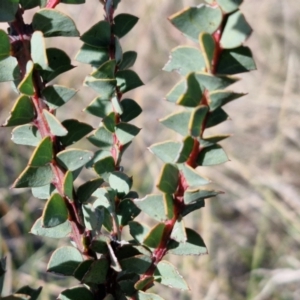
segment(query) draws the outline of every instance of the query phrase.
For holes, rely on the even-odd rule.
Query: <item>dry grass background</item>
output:
[[[235,90],[250,93],[245,97],[227,105],[225,109],[232,119],[212,130],[216,133],[233,133],[232,137],[223,143],[231,161],[221,166],[200,169],[201,173],[212,179],[216,188],[223,190],[225,194],[208,201],[205,209],[192,215],[186,224],[200,231],[211,253],[204,257],[170,258],[178,267],[190,286],[192,292],[182,293],[165,288],[157,287],[164,299],[193,300],[293,300],[300,300],[300,185],[299,178],[300,162],[299,79],[300,69],[300,6],[298,0],[245,0],[241,8],[255,32],[247,43],[253,51],[259,70],[242,76],[242,80],[234,86]],[[140,54],[134,68],[146,84],[129,95],[138,101],[144,110],[144,114],[137,119],[136,124],[143,129],[124,158],[125,170],[134,176],[135,186],[142,195],[152,191],[161,163],[145,149],[151,144],[167,138],[179,138],[156,121],[175,108],[162,99],[179,77],[175,74],[163,73],[161,69],[168,59],[168,53],[176,45],[189,43],[165,18],[185,6],[200,4],[198,0],[169,0],[161,1],[145,0],[141,1],[123,0],[117,12],[130,12],[140,17],[140,21],[131,33],[123,39],[123,50],[135,50]],[[10,129],[1,128],[0,140],[0,224],[1,228],[0,254],[8,256],[9,270],[5,287],[6,292],[26,283],[35,286],[44,285],[42,300],[54,299],[63,286],[68,286],[70,281],[45,273],[47,259],[53,248],[69,241],[43,240],[27,234],[34,220],[40,215],[43,204],[26,192],[7,188],[25,165],[31,150],[25,147],[15,147],[10,140]],[[89,89],[81,86],[88,67],[80,65],[75,69],[59,77],[57,82],[80,90],[76,98],[65,106],[58,115],[62,119],[72,116],[97,124],[98,120],[82,112],[82,108],[91,101],[93,94]],[[87,0],[86,6],[73,6],[59,5],[58,9],[64,10],[75,19],[81,33],[102,18],[102,9],[97,0]],[[16,95],[11,92],[9,83],[0,84],[0,122],[5,119]],[[48,40],[49,45],[59,44],[73,58],[80,44],[77,40],[64,38]]]

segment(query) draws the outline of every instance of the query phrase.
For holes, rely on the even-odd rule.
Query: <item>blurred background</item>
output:
[[[300,88],[300,6],[297,0],[245,0],[241,8],[254,31],[247,44],[253,51],[258,70],[241,76],[242,80],[233,86],[234,91],[249,93],[245,97],[226,105],[225,110],[232,119],[212,129],[210,133],[232,133],[232,137],[222,143],[230,159],[225,165],[200,169],[201,174],[210,178],[215,188],[224,191],[223,195],[206,201],[206,207],[190,216],[185,224],[200,232],[209,248],[209,255],[201,257],[168,257],[179,269],[191,288],[190,292],[184,293],[158,286],[153,289],[167,300],[237,300],[241,299],[268,300],[300,300],[300,118],[299,94]],[[200,0],[169,0],[161,1],[145,0],[141,1],[123,0],[117,12],[127,12],[136,15],[141,19],[132,32],[122,39],[123,50],[135,50],[140,55],[134,68],[146,85],[126,95],[136,100],[145,112],[133,122],[142,129],[122,161],[126,172],[133,176],[135,189],[143,196],[155,189],[155,179],[162,164],[146,149],[153,143],[167,139],[179,139],[177,135],[160,125],[157,120],[177,108],[163,100],[164,96],[179,79],[178,75],[164,72],[160,70],[168,60],[169,51],[176,46],[190,43],[165,18],[186,6],[201,4]],[[38,238],[28,234],[33,223],[41,214],[44,203],[34,198],[25,190],[12,190],[8,188],[25,166],[32,151],[26,147],[15,146],[10,139],[11,128],[1,128],[0,140],[0,255],[8,257],[8,270],[6,278],[5,291],[15,290],[22,285],[29,284],[35,287],[44,286],[41,300],[56,299],[63,286],[69,286],[69,281],[45,272],[47,262],[50,254],[57,246],[69,242]],[[57,113],[61,120],[71,116],[97,125],[99,120],[81,111],[95,96],[90,89],[81,85],[90,68],[74,61],[75,69],[58,77],[54,82],[78,89],[78,95]],[[102,6],[95,0],[88,0],[84,6],[58,5],[58,9],[64,11],[75,19],[81,33],[103,18]],[[17,96],[12,91],[9,83],[0,83],[0,123],[4,122]],[[75,38],[54,38],[46,40],[48,46],[60,45],[73,59],[81,43]],[[29,24],[34,10],[27,12],[26,18]],[[92,147],[83,140],[77,147]]]

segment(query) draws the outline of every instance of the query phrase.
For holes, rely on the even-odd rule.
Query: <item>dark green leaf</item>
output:
[[[212,65],[215,52],[215,41],[211,34],[205,33],[207,32],[202,32],[199,36],[199,41],[201,50],[204,57],[204,58],[206,69],[209,73],[212,71]]]
[[[35,235],[42,236],[49,238],[54,238],[58,239],[68,237],[69,235],[72,231],[71,225],[69,221],[67,221],[55,227],[51,228],[47,228],[43,227],[42,222],[42,218],[38,218],[32,227],[30,231],[30,233]]]
[[[136,256],[124,259],[120,261],[120,263],[122,270],[129,272],[132,272],[138,274],[144,274],[152,264],[152,260],[151,257],[144,255],[136,255]]]
[[[176,84],[166,96],[166,100],[173,103],[177,103],[177,102],[183,93],[185,93],[187,87],[185,78],[183,80]]]
[[[167,163],[172,163],[176,162],[179,157],[180,152],[183,146],[183,144],[179,142],[167,141],[166,142],[156,143],[158,144],[153,144],[149,149],[149,150],[164,162]]]
[[[101,234],[97,236],[92,240],[92,242],[90,248],[94,251],[101,254],[107,254],[108,252],[108,248],[107,244],[111,241],[109,237],[105,235]]]
[[[85,84],[93,89],[103,97],[107,98],[105,99],[112,97],[112,96],[115,91],[116,85],[117,85],[117,81],[114,79],[97,79],[91,76],[87,76],[84,82]]]
[[[185,226],[183,219],[180,215],[175,223],[170,237],[177,242],[181,243],[185,243],[187,239],[186,233]]]
[[[107,260],[108,259],[102,258],[100,259],[95,261],[91,266],[89,270],[85,275],[82,280],[83,283],[97,284],[101,284],[106,282],[106,275],[109,268],[109,264]]]
[[[129,223],[129,227],[131,236],[137,241],[141,244],[142,244],[145,237],[146,237],[150,230],[150,228],[144,224],[138,223],[140,222],[132,221],[130,222]]]
[[[15,15],[17,11],[19,3],[19,1],[17,0],[1,0],[0,3],[0,22],[11,22],[15,19]]]
[[[43,69],[47,69],[48,67],[48,60],[46,50],[45,39],[44,41],[43,33],[39,31],[35,31],[32,36],[31,41],[30,39],[31,47],[31,56],[36,68]]]
[[[210,92],[208,96],[210,111],[213,111],[218,108],[228,103],[229,102],[239,98],[245,95],[246,94],[240,93],[235,93],[230,91],[218,90],[216,91]]]
[[[173,113],[169,115],[164,118],[159,120],[163,125],[175,131],[184,136],[187,136],[189,133],[189,126],[191,115],[191,111],[186,110],[175,113]]]
[[[88,140],[94,145],[102,149],[103,150],[111,150],[111,149],[113,145],[113,134],[107,130],[104,126],[100,126],[93,134],[88,137]]]
[[[35,198],[42,199],[48,199],[55,190],[55,186],[52,184],[47,184],[47,185],[39,187],[35,187],[31,189],[32,193]]]
[[[151,194],[141,199],[135,199],[134,202],[137,207],[138,207],[145,213],[156,220],[160,222],[162,222],[168,220],[168,217],[166,213],[164,197],[163,195],[157,195]]]
[[[83,261],[76,269],[73,275],[75,278],[81,282],[82,282],[82,279],[89,269],[92,264],[95,260],[91,259],[86,259],[88,260]]]
[[[76,149],[72,148],[74,149],[70,149],[62,151],[57,154],[57,161],[68,170],[73,171],[74,171],[85,165],[92,157],[92,152],[84,150]]]
[[[68,131],[67,135],[63,136],[59,138],[60,142],[66,147],[75,143],[80,140],[88,134],[93,130],[92,126],[88,124],[79,122],[80,121],[73,119],[69,119],[71,120],[66,120],[62,122],[62,124],[66,129]]]
[[[206,128],[209,128],[217,125],[229,119],[227,114],[223,109],[219,108],[215,110],[214,111],[209,113],[208,116],[206,123]]]
[[[42,226],[48,228],[54,227],[59,225],[67,221],[68,219],[68,210],[65,203],[64,199],[60,196],[61,195],[57,193],[52,195],[51,196],[45,206],[42,217]]]
[[[63,13],[53,9],[44,8],[40,10],[34,15],[32,23],[33,29],[36,31],[42,31],[45,37],[53,37],[58,36],[75,37],[80,35],[73,20],[69,17]]]
[[[125,199],[121,201],[117,208],[117,215],[119,222],[119,223],[121,226],[125,226],[137,216],[138,216],[141,210],[137,207],[131,199]]]
[[[110,45],[111,35],[111,30],[109,22],[105,21],[101,21],[94,25],[87,31],[82,35],[80,39],[85,43],[91,46],[98,47],[106,47]]]
[[[141,129],[131,124],[123,122],[121,122],[116,125],[116,129],[115,132],[118,139],[122,146],[132,141],[134,137],[138,134]]]
[[[201,32],[206,32],[210,34],[214,33],[218,29],[221,24],[222,20],[222,13],[220,8],[213,7],[201,4],[196,7],[190,7],[171,16],[169,19],[174,26],[190,38],[197,42],[198,41],[198,37]]]
[[[67,54],[63,51],[59,49],[55,48],[47,48],[46,50],[48,61],[49,67],[46,69],[40,70],[40,73],[43,78],[46,82],[48,82],[52,80],[59,75],[74,68],[71,64],[71,61]]]
[[[185,204],[189,204],[192,202],[202,200],[213,197],[221,193],[218,191],[203,189],[189,189],[185,191],[184,196],[184,202]]]
[[[71,171],[67,171],[65,174],[63,182],[63,189],[64,197],[65,195],[68,199],[69,200],[73,200],[73,182],[75,179]]]
[[[132,178],[127,176],[126,174],[118,171],[114,171],[109,177],[109,184],[112,189],[116,190],[118,194],[122,195],[123,197],[127,194],[128,194],[131,188],[132,184]]]
[[[113,112],[113,109],[112,104],[110,100],[104,99],[101,97],[96,97],[85,109],[85,111],[91,114],[101,118],[105,118],[108,115]]]
[[[73,275],[74,271],[83,260],[83,258],[79,250],[73,247],[69,246],[65,246],[59,248],[53,252],[51,256],[47,267],[47,271],[68,276],[69,276]]]
[[[16,101],[10,113],[10,115],[7,119],[3,126],[13,126],[22,125],[30,122],[34,119],[35,113],[33,104],[31,100],[28,96],[22,95],[16,100]]]
[[[224,29],[220,43],[222,48],[225,49],[230,49],[238,47],[242,45],[250,35],[252,31],[251,27],[250,27],[242,13],[239,10],[234,13],[230,15],[229,16]]]
[[[68,131],[67,130],[54,115],[45,109],[44,108],[43,112],[48,124],[50,128],[51,133],[56,136],[63,136],[67,135]]]
[[[45,103],[46,102],[50,109],[55,109],[63,105],[69,101],[77,92],[76,90],[68,88],[63,86],[57,85],[51,85],[42,90],[42,95],[45,99]]]
[[[42,287],[40,287],[37,289],[32,289],[32,288],[28,286],[25,286],[21,288],[15,293],[22,294],[24,294],[30,296],[30,300],[37,300],[42,290]]]
[[[129,68],[133,66],[137,58],[137,52],[133,51],[128,51],[123,53],[123,58],[119,66],[119,70],[124,70]]]
[[[48,136],[43,139],[37,147],[31,157],[28,164],[29,166],[38,167],[43,166],[51,162],[53,157],[53,147],[52,142],[50,137]]]
[[[50,165],[45,165],[47,166],[39,167],[27,167],[14,182],[13,185],[14,189],[15,188],[38,187],[46,185],[52,182],[54,176]]]
[[[154,277],[152,276],[148,276],[150,277],[146,277],[141,279],[135,283],[134,288],[137,290],[143,290],[145,288],[149,289],[149,288],[153,286]]]
[[[230,13],[236,10],[240,6],[243,1],[244,0],[217,0],[217,3],[221,6],[222,10],[226,13]]]
[[[26,73],[24,77],[18,86],[18,90],[22,93],[29,96],[33,96],[35,91],[34,90],[34,86],[32,77],[34,66],[33,62],[30,60],[29,60],[26,65]]]
[[[107,181],[108,181],[109,175],[116,170],[115,162],[112,156],[107,156],[97,161],[94,165],[94,169],[96,172],[98,174]]]
[[[84,203],[89,199],[96,189],[100,187],[103,183],[104,182],[103,179],[99,178],[96,178],[92,180],[86,182],[77,189],[77,196],[78,200],[82,203]]]
[[[98,67],[108,60],[109,60],[109,54],[108,47],[95,47],[85,44],[83,44],[83,45],[80,49],[76,55],[76,61],[87,64],[89,64],[95,67]]]
[[[91,73],[91,76],[97,79],[114,79],[115,77],[116,61],[114,60],[109,60],[101,65],[101,66]]]
[[[208,112],[209,108],[208,106],[201,105],[197,107],[192,111],[192,112],[189,124],[189,128],[190,134],[191,136],[196,137],[202,136],[203,131],[204,129],[207,112]]]
[[[184,92],[178,99],[176,103],[180,105],[186,106],[189,107],[196,107],[201,104],[200,103],[203,96],[204,90],[204,89],[199,83],[195,75],[197,73],[190,73],[187,77],[186,79],[187,83],[186,82],[187,88]]]
[[[214,146],[207,147],[203,149],[202,150],[200,153],[197,158],[197,164],[203,166],[207,166],[221,164],[228,161],[228,158],[222,147],[218,145],[214,145]]]
[[[170,164],[165,164],[163,167],[158,179],[157,187],[163,192],[169,194],[174,194],[177,189],[179,177],[179,171],[176,165]]]
[[[164,233],[166,225],[165,223],[158,223],[155,227],[151,228],[151,229],[144,238],[143,243],[145,245],[151,248],[157,248],[160,244],[164,235]]]
[[[124,12],[124,14],[120,14],[115,17],[114,20],[114,24],[112,28],[113,33],[120,38],[121,38],[127,34],[135,25],[138,22],[138,18],[135,16],[129,14],[125,14]]]
[[[251,71],[256,69],[256,65],[252,55],[251,50],[247,47],[241,46],[234,49],[224,49],[221,53],[219,61],[217,66],[216,73],[222,75],[230,75],[247,72]]]
[[[11,56],[4,59],[0,60],[0,82],[12,81],[21,79],[21,75],[19,65],[18,67],[18,63],[15,57],[14,57]],[[0,16],[1,14],[1,8],[0,10]],[[1,1],[0,1],[1,4],[3,2]]]
[[[168,62],[164,67],[163,70],[170,72],[175,71],[184,76],[185,76],[192,72],[200,71],[204,71],[205,65],[204,59],[202,53],[197,48],[188,46],[180,46],[173,49],[170,55],[170,58]]]
[[[182,171],[185,178],[189,186],[196,186],[209,184],[210,182],[209,180],[200,176],[197,171],[186,164],[182,164],[180,167],[181,172]]]
[[[12,141],[17,144],[32,146],[37,146],[41,140],[41,136],[40,133],[37,128],[33,125],[25,124],[27,125],[18,126],[13,129],[12,134]]]
[[[172,264],[167,261],[160,261],[156,267],[154,274],[154,277],[155,281],[172,288],[177,288],[181,290],[189,290],[189,288],[187,284],[176,268]]]
[[[124,93],[136,88],[140,87],[140,86],[144,85],[140,78],[139,77],[134,71],[130,70],[121,70],[123,71],[119,71],[116,75],[117,81],[117,85],[122,93]]]
[[[9,39],[8,35],[4,31],[0,29],[0,61],[10,56],[10,48],[11,48]]]
[[[82,286],[78,286],[68,289],[64,290],[58,297],[57,299],[62,300],[94,300],[94,295],[86,288]]]
[[[179,243],[173,240],[168,244],[168,253],[178,255],[200,255],[207,254],[208,252],[203,240],[198,233],[191,229],[187,228],[186,229],[187,237],[187,241],[184,243]]]
[[[121,102],[121,107],[123,108],[123,112],[120,117],[123,122],[128,122],[139,116],[142,111],[142,110],[138,103],[131,99],[123,99]]]

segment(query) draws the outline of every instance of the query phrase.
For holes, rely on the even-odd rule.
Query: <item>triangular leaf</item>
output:
[[[203,240],[198,233],[191,229],[187,228],[186,229],[187,237],[187,241],[184,243],[179,243],[173,240],[168,244],[168,253],[178,255],[200,255],[207,254],[208,252]]]
[[[91,291],[90,291],[86,288],[83,286],[78,286],[68,289],[67,289],[61,292],[57,299],[62,300],[94,300],[94,296]]]
[[[78,200],[82,203],[86,202],[89,199],[96,189],[100,187],[103,183],[104,182],[103,179],[99,178],[96,178],[92,180],[86,182],[77,189],[77,194]]]
[[[73,275],[74,271],[83,260],[83,258],[79,250],[73,247],[69,246],[63,246],[65,247],[61,247],[54,251],[50,258],[46,271],[64,275],[65,276],[69,276]]]
[[[50,165],[45,165],[47,166],[39,167],[30,167],[28,166],[20,175],[16,180],[13,185],[14,189],[15,188],[38,187],[46,185],[52,182],[54,175],[53,173]]]
[[[206,68],[206,70],[210,73],[212,69],[212,65],[215,51],[215,46],[216,48],[215,42],[211,34],[205,33],[207,32],[202,32],[199,36],[199,41],[201,50],[204,57],[205,64]]]
[[[72,228],[70,223],[71,222],[67,221],[55,227],[51,228],[46,228],[42,226],[42,218],[38,218],[32,227],[30,231],[30,233],[35,235],[42,236],[49,238],[54,238],[58,239],[68,237],[71,232],[72,232]]]
[[[252,31],[243,14],[242,14],[239,10],[234,13],[230,15],[229,16],[224,29],[220,43],[222,48],[226,49],[230,49],[238,47],[242,45],[250,35]]]
[[[116,135],[121,145],[124,145],[132,141],[134,137],[138,134],[141,129],[131,124],[123,122],[120,122],[116,127]]]
[[[68,131],[67,135],[63,136],[59,138],[60,142],[66,147],[75,143],[80,140],[88,134],[93,130],[92,126],[88,124],[80,122],[79,121],[74,119],[69,119],[71,120],[66,120],[62,122],[62,124],[66,129]]]
[[[74,171],[85,165],[92,157],[92,152],[86,150],[74,149],[69,149],[59,152],[57,155],[57,161],[68,170],[73,171]]]
[[[59,121],[54,115],[45,109],[44,108],[43,113],[44,115],[50,128],[51,133],[56,136],[63,136],[67,135],[68,131],[67,130]]]
[[[32,146],[37,146],[41,140],[41,136],[39,131],[38,130],[34,125],[26,124],[27,125],[23,125],[15,127],[12,132],[12,141],[17,144]]]
[[[123,110],[123,111],[120,117],[123,123],[124,122],[128,122],[139,116],[142,111],[142,110],[138,103],[131,99],[123,99],[121,102],[121,106]]]
[[[118,15],[114,18],[114,24],[112,28],[113,33],[120,38],[121,38],[127,34],[135,25],[138,21],[138,18],[135,16],[128,14],[123,13]]]
[[[133,66],[137,58],[137,52],[133,51],[128,51],[123,53],[123,58],[119,66],[119,70],[124,70],[129,68]]]
[[[17,80],[21,79],[21,74],[20,69],[18,65],[17,59],[14,57],[10,56],[6,58],[1,60],[0,61],[0,82],[3,82]]]
[[[214,146],[207,147],[203,149],[202,150],[198,156],[197,159],[197,164],[203,166],[207,166],[220,164],[224,163],[228,161],[228,158],[222,147],[218,145],[214,145]]]
[[[68,210],[66,206],[65,201],[58,193],[56,193],[51,196],[47,202],[44,209],[42,217],[42,226],[48,228],[54,227],[59,225],[67,221],[68,217]]]
[[[164,66],[163,70],[170,72],[175,71],[184,76],[188,75],[191,72],[204,71],[205,65],[204,59],[202,53],[197,48],[188,46],[181,46],[174,48],[171,52],[169,62]]]
[[[70,37],[75,37],[80,35],[73,20],[69,17],[63,13],[53,9],[44,8],[40,10],[34,15],[32,23],[33,29],[36,31],[42,31],[45,37],[63,36]]]
[[[33,104],[31,100],[28,96],[22,95],[16,100],[16,101],[10,113],[10,115],[2,126],[13,126],[22,125],[30,122],[34,119],[35,115],[35,112]]]
[[[176,268],[172,264],[167,261],[162,260],[164,261],[160,261],[156,267],[154,274],[154,280],[164,285],[166,285],[172,288],[177,288],[181,290],[189,290],[189,288],[187,284]]]
[[[77,92],[76,90],[68,88],[63,86],[57,85],[51,85],[42,90],[42,95],[45,99],[45,103],[46,102],[50,109],[55,109],[62,106],[63,105],[69,101]]]
[[[91,46],[98,47],[106,47],[110,45],[111,33],[110,25],[109,22],[105,21],[101,21],[94,25],[87,31],[82,35],[80,39],[85,43]]]
[[[170,164],[165,164],[163,167],[158,180],[157,187],[163,192],[168,194],[172,194],[176,192],[178,185],[179,175],[179,171],[176,165]]]
[[[136,88],[140,87],[140,86],[144,85],[144,84],[139,77],[134,71],[130,70],[121,70],[123,71],[119,71],[116,75],[117,80],[117,84],[120,90],[120,92],[124,93]]]
[[[9,38],[5,31],[1,29],[0,32],[0,61],[10,56],[10,47],[11,49]]]
[[[220,8],[208,6],[208,5],[201,4],[196,7],[191,7],[172,15],[169,19],[173,25],[187,36],[196,42],[198,39],[198,37],[201,32],[206,32],[210,34],[214,33],[218,29],[221,24],[222,20],[222,12]]]
[[[39,31],[35,31],[32,36],[30,41],[31,45],[31,56],[34,63],[37,68],[41,69],[46,69],[48,66],[48,60],[46,52],[46,48],[43,33]]]
[[[89,64],[95,67],[98,67],[108,60],[109,60],[109,54],[108,47],[96,47],[85,44],[83,44],[83,45],[80,49],[76,55],[75,60],[82,63]]]
[[[45,137],[40,143],[35,150],[30,159],[28,164],[31,166],[36,167],[43,166],[52,161],[53,155],[53,149],[52,142],[50,137]]]
[[[222,75],[232,75],[240,73],[248,72],[256,69],[256,65],[252,55],[251,50],[247,47],[242,46],[232,49],[224,49],[221,53],[220,58],[217,65],[216,73]]]
[[[151,229],[144,238],[143,243],[145,245],[151,248],[157,248],[160,244],[162,240],[164,233],[166,225],[165,223],[158,223],[157,225],[152,228]]]

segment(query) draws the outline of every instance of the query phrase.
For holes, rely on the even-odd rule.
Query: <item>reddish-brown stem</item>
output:
[[[185,206],[183,198],[185,192],[189,187],[185,178],[182,172],[180,172],[179,175],[177,191],[173,196],[174,206],[174,215],[172,219],[165,222],[165,228],[159,246],[153,251],[152,256],[152,263],[148,270],[140,277],[143,279],[153,276],[156,266],[163,258],[167,252],[168,248],[168,244],[171,238],[171,234],[173,230],[174,226]],[[220,27],[213,35],[214,40],[216,45],[214,54],[212,62],[212,68],[211,73],[215,75],[222,50],[220,42],[222,35],[224,23],[226,16],[223,15],[224,19]],[[189,167],[196,168],[197,164],[197,158],[201,150],[201,146],[199,140],[196,138],[194,138],[194,143],[193,148],[186,163]],[[208,90],[205,90],[199,104],[209,106]],[[207,116],[203,123],[202,130],[200,134],[201,138],[206,128]],[[153,285],[151,281],[143,290],[145,291]],[[218,7],[218,5],[215,1],[212,5],[214,7]]]
[[[60,2],[60,0],[49,0],[46,6],[46,8],[54,9]]]
[[[49,136],[53,143],[53,160],[50,164],[54,175],[53,184],[59,193],[64,199],[69,212],[69,218],[72,228],[71,236],[77,246],[84,254],[88,255],[89,251],[82,241],[85,234],[85,230],[82,219],[81,207],[76,203],[64,196],[64,187],[63,189],[64,178],[66,171],[58,165],[55,159],[57,153],[62,150],[60,146],[57,142],[56,136],[52,134],[47,121],[42,110],[49,109],[43,100],[41,95],[45,85],[37,70],[34,70],[32,78],[34,87],[34,94],[31,98],[35,109],[36,116],[33,123],[38,129],[42,137],[43,138]],[[32,60],[30,52],[31,27],[25,24],[23,20],[23,12],[20,8],[16,15],[16,19],[11,24],[10,22],[11,34],[10,38],[12,50],[12,55],[16,57],[21,73],[21,77],[24,77],[26,73],[26,65],[28,61]],[[49,1],[47,5],[48,8],[53,8],[61,1]]]

